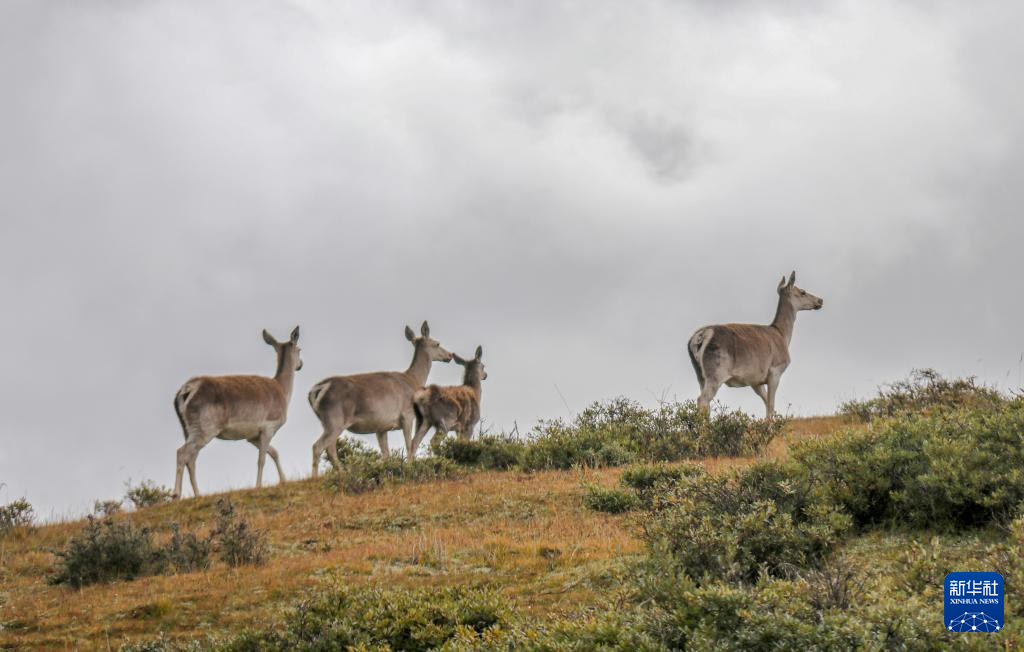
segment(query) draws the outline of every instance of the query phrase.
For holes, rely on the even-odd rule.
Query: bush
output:
[[[93,514],[100,517],[105,517],[112,516],[121,512],[123,505],[122,501],[116,500],[95,500],[93,507]]]
[[[907,378],[884,385],[878,389],[878,396],[872,399],[847,401],[840,406],[839,413],[864,421],[911,412],[927,411],[938,408],[945,409],[973,408],[978,409],[998,408],[1008,400],[996,390],[977,383],[975,377],[947,379],[933,369],[913,369]]]
[[[716,456],[758,455],[785,427],[785,420],[777,418],[770,421],[753,419],[739,411],[708,413],[699,409],[695,402],[665,403],[651,410],[623,397],[611,400],[593,403],[569,422],[560,419],[539,422],[524,440],[508,435],[486,436],[468,442],[449,437],[439,438],[431,443],[432,453],[460,465],[491,469],[506,469],[517,467],[525,471],[568,469],[578,466],[599,467],[619,466],[636,462],[676,461]]]
[[[175,571],[185,573],[208,569],[211,563],[212,538],[201,538],[192,532],[181,532],[177,524],[172,524],[172,537],[161,552],[163,558]]]
[[[126,493],[125,498],[135,509],[139,509],[156,505],[168,502],[172,499],[172,491],[149,480],[143,480],[138,485],[132,486],[129,481],[126,485]]]
[[[525,470],[564,469],[579,465],[595,467],[620,465],[640,461],[673,461],[718,456],[754,455],[760,453],[785,427],[785,419],[756,420],[739,411],[709,413],[699,409],[695,402],[665,403],[654,409],[647,409],[625,398],[618,398],[610,401],[594,403],[583,411],[569,424],[561,420],[543,421],[534,428],[521,456],[520,465]]]
[[[70,539],[64,550],[56,553],[59,558],[58,570],[49,580],[54,584],[68,584],[76,588],[93,583],[124,579],[130,580],[136,577],[160,572],[164,566],[164,559],[158,547],[154,545],[150,531],[146,528],[137,528],[129,521],[119,523],[109,518],[98,519],[89,515],[87,525],[82,531]]]
[[[568,469],[579,465],[597,468],[627,464],[636,461],[636,455],[626,448],[628,442],[617,428],[611,428],[604,430],[593,430],[589,428],[569,426],[560,421],[543,422],[533,429],[533,438],[526,445],[520,460],[520,468],[526,471],[561,469]]]
[[[586,485],[584,496],[584,504],[589,508],[595,511],[617,514],[632,510],[640,506],[641,502],[635,492],[617,488],[606,488],[595,485]]]
[[[302,602],[289,613],[282,624],[270,631],[244,633],[224,647],[228,650],[343,650],[348,649],[421,651],[438,649],[458,635],[479,634],[503,625],[507,608],[496,595],[487,591],[451,588],[403,590],[398,589],[360,588],[344,586],[330,589]]]
[[[629,487],[643,495],[654,492],[659,489],[676,483],[685,478],[698,476],[705,473],[705,469],[701,465],[689,463],[673,465],[662,463],[652,463],[650,464],[640,464],[627,468],[621,476],[620,483],[624,486]]]
[[[325,476],[324,485],[331,487],[340,487],[345,493],[356,494],[375,490],[387,484],[407,482],[419,482],[458,477],[462,474],[460,468],[451,460],[441,457],[431,457],[410,462],[403,457],[393,455],[386,458],[371,454],[367,456],[360,455],[351,457],[343,462],[340,469],[331,472]]]
[[[718,478],[704,473],[684,478],[656,500],[654,509],[643,521],[643,536],[653,554],[666,554],[684,574],[697,581],[724,580],[730,582],[753,582],[761,575],[781,577],[795,569],[816,566],[828,556],[850,525],[850,518],[830,504],[810,501],[806,490],[792,487],[783,469],[777,464],[762,464]]]
[[[211,534],[211,539],[215,542],[219,558],[230,566],[253,565],[263,564],[268,554],[265,532],[252,528],[248,522],[237,515],[233,503],[228,499],[222,498],[217,501],[218,522]]]
[[[29,527],[33,524],[35,517],[34,508],[25,498],[21,498],[1,506],[0,507],[0,535],[4,534],[11,531],[16,528]]]
[[[886,523],[914,527],[953,529],[1008,522],[1016,515],[1018,506],[1024,499],[1024,404],[1016,400],[992,409],[941,410],[930,414],[908,414],[880,421],[868,430],[850,431],[795,446],[793,450],[794,469],[804,482],[815,485],[818,495],[845,508],[859,525]]]
[[[474,440],[463,440],[453,436],[436,437],[431,441],[430,450],[435,456],[442,457],[460,465],[493,470],[507,470],[517,466],[525,448],[525,443],[512,436],[502,434],[500,435],[484,435]]]
[[[163,546],[155,543],[150,529],[136,527],[130,520],[118,521],[109,516],[100,517],[89,516],[87,524],[81,531],[70,538],[64,549],[55,553],[58,558],[57,571],[49,578],[52,584],[68,584],[77,588],[94,583],[118,580],[129,580],[142,576],[158,574],[171,570],[178,572],[192,572],[209,568],[215,545],[220,559],[231,566],[262,563],[266,559],[267,549],[263,533],[250,527],[248,523],[237,516],[230,501],[222,498],[218,503],[218,524],[205,539],[192,532],[182,532],[177,524],[171,523],[171,536]]]
[[[643,626],[650,635],[669,649],[723,650],[919,650],[948,649],[952,642],[952,635],[934,622],[930,603],[914,598],[893,599],[875,596],[850,605],[845,609],[821,606],[805,582],[769,578],[754,586],[742,586],[714,583],[698,586],[685,577],[674,576],[672,564],[653,560],[638,578],[638,589],[632,600],[649,604]]]

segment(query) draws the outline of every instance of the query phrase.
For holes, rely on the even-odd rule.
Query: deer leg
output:
[[[402,426],[403,434],[406,446],[406,452],[407,460],[411,462],[415,457],[416,448],[414,445],[413,435],[414,419],[405,418],[407,419],[403,419]]]
[[[388,432],[377,432],[376,434],[382,457],[386,459],[389,455],[388,440]]]
[[[266,444],[261,440],[257,445],[259,449],[258,462],[256,485],[257,490],[262,487],[262,475],[267,452],[266,449]]]
[[[194,498],[199,495],[196,474],[196,459],[198,455],[198,451],[196,451],[188,462],[187,467],[191,486],[192,486]]]
[[[279,459],[279,454],[273,446],[267,445],[267,453],[269,454],[275,465],[279,476],[279,482],[285,482],[285,478]]]
[[[195,461],[201,446],[196,445],[194,438],[186,441],[184,445],[177,450],[177,463],[175,485],[174,493],[171,495],[176,499],[181,497],[182,493],[182,488],[183,472],[187,467],[194,495],[198,496],[197,482],[195,476]]]
[[[190,457],[191,453],[187,441],[183,446],[178,449],[176,455],[177,459],[175,484],[174,491],[172,495],[174,499],[179,499],[181,496],[183,475],[185,467]]]
[[[756,394],[761,398],[765,405],[766,409],[767,409],[769,398],[767,393],[766,384],[762,384],[760,385],[752,385],[751,387]]]
[[[430,427],[430,425],[425,419],[418,424],[412,443],[413,451],[417,450]]]
[[[323,433],[314,444],[312,451],[313,455],[312,464],[312,477],[318,477],[319,471],[319,463],[325,451],[326,451],[335,469],[340,468],[340,461],[337,454],[336,444],[341,433],[346,428],[336,429],[326,425],[325,424]]]
[[[265,451],[270,457],[275,464],[279,477],[279,482],[284,482],[285,478],[279,461],[279,457],[278,453],[274,447],[267,443],[265,447]],[[258,448],[261,448],[260,440],[256,439],[252,439],[248,442]],[[259,475],[263,475],[261,471]]]
[[[773,373],[769,375],[767,385],[766,418],[769,419],[773,418],[775,410],[775,397],[781,375]]]
[[[706,378],[697,402],[699,408],[706,411],[710,411],[710,404],[716,394],[722,383],[723,382],[710,378]]]

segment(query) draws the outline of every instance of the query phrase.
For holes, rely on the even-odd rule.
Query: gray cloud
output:
[[[797,413],[822,412],[918,365],[977,375],[1006,387],[1018,385],[1022,349],[1018,272],[1022,94],[1008,67],[1024,53],[1014,32],[1022,10],[1010,2],[967,8],[954,3],[653,2],[617,3],[428,3],[8,3],[0,9],[0,290],[4,299],[0,481],[55,515],[83,511],[94,498],[118,495],[128,477],[170,481],[180,434],[170,403],[176,388],[194,373],[272,372],[272,353],[258,338],[261,327],[280,335],[302,323],[304,358],[288,423],[274,440],[291,474],[304,473],[318,426],[303,402],[308,386],[330,374],[406,366],[410,352],[401,328],[428,318],[442,343],[464,354],[483,343],[489,363],[483,416],[494,429],[560,415],[604,396],[692,398],[697,390],[682,344],[704,322],[770,320],[778,276],[796,267],[802,285],[826,298],[826,311],[801,316],[779,400]],[[200,485],[205,490],[252,484],[256,452],[248,446],[215,442],[199,458]],[[723,390],[720,400],[756,412],[759,400],[749,390]],[[432,380],[457,383],[458,368],[440,367]]]

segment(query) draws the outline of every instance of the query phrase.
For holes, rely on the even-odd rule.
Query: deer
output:
[[[417,427],[412,446],[414,455],[429,428],[435,427],[435,435],[443,436],[454,429],[459,439],[468,440],[472,438],[473,431],[480,418],[480,409],[482,382],[488,377],[482,359],[482,346],[478,346],[472,359],[467,360],[453,353],[453,360],[465,368],[462,385],[441,387],[433,384],[419,390],[414,394],[413,401],[417,419]]]
[[[789,347],[797,313],[803,310],[820,310],[824,300],[809,293],[795,285],[796,274],[793,270],[787,282],[784,274],[777,288],[778,298],[777,311],[771,324],[723,324],[701,327],[688,340],[688,352],[701,389],[697,405],[706,412],[722,384],[732,387],[751,387],[765,404],[767,419],[771,419],[775,411],[775,398],[780,379],[790,363]]]
[[[197,376],[184,383],[175,395],[174,406],[186,441],[177,451],[177,467],[173,499],[181,498],[183,471],[187,467],[194,497],[199,495],[195,466],[199,451],[214,439],[247,441],[259,449],[256,486],[260,489],[266,456],[270,455],[277,469],[280,483],[285,481],[277,450],[269,443],[286,420],[296,371],[303,367],[298,345],[299,329],[296,325],[287,342],[279,342],[266,330],[261,331],[264,341],[274,348],[277,358],[277,369],[273,377],[249,375]]]
[[[428,322],[423,321],[418,338],[409,326],[405,326],[405,338],[415,346],[411,364],[405,372],[376,372],[328,378],[314,385],[308,395],[310,405],[323,426],[322,434],[313,445],[312,475],[317,478],[319,462],[325,450],[335,468],[341,467],[335,445],[342,432],[347,430],[355,434],[376,434],[382,457],[389,456],[387,436],[390,431],[401,429],[405,438],[408,460],[413,460],[413,431],[415,423],[414,393],[425,385],[433,362],[450,362],[454,355],[442,347],[438,341],[431,338]]]

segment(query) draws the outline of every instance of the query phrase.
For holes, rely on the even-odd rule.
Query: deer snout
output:
[[[819,297],[814,305],[814,310],[818,310],[822,308],[823,304],[823,299],[820,298]]]

